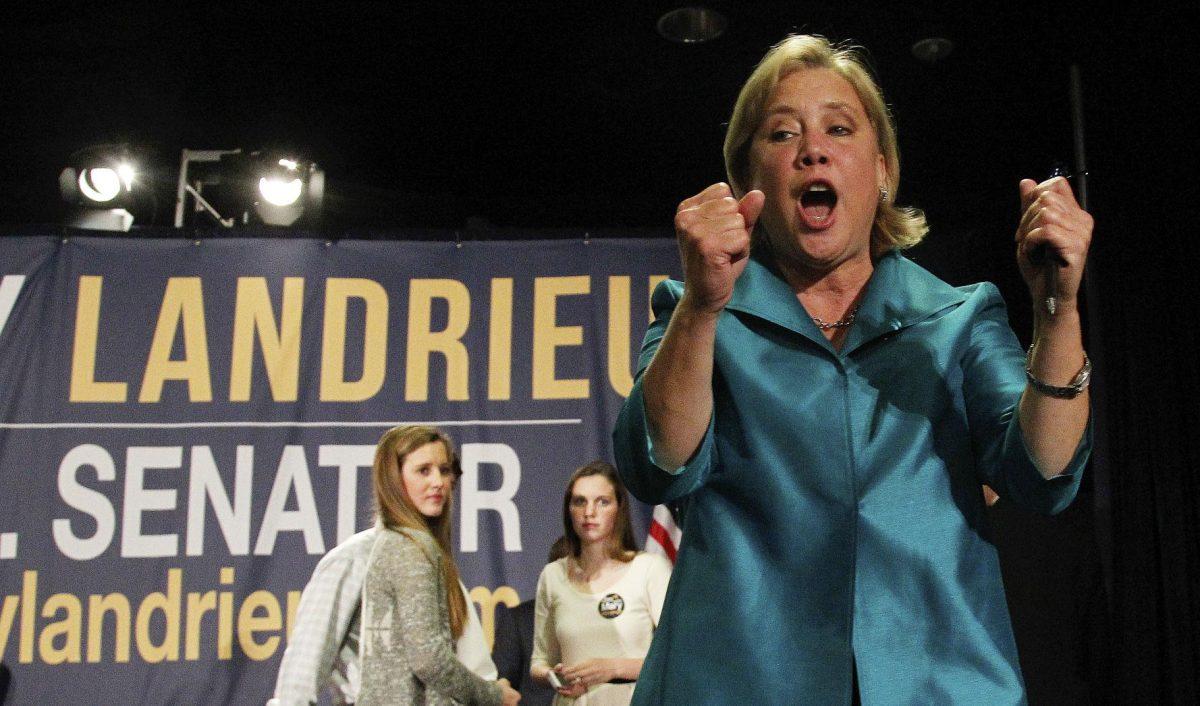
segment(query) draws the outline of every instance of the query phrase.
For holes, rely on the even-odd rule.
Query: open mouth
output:
[[[816,182],[807,187],[800,196],[800,205],[806,217],[816,223],[824,222],[832,212],[837,203],[838,198],[835,190],[828,183]]]

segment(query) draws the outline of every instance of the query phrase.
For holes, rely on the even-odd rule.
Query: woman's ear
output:
[[[886,160],[882,154],[877,154],[876,165],[877,185],[881,191],[893,192],[893,190],[887,168]]]

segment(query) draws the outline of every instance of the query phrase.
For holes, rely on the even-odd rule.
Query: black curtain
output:
[[[1091,21],[1107,29],[1075,53],[1083,81],[1090,209],[1096,220],[1086,293],[1086,344],[1097,370],[1092,394],[1098,442],[1077,502],[1056,518],[1035,517],[1007,506],[1003,499],[989,512],[1031,704],[1200,704],[1200,415],[1200,286],[1196,285],[1200,250],[1200,172],[1200,125],[1193,105],[1199,84],[1194,53],[1180,29],[1183,19],[1170,11],[1125,7]],[[1026,125],[1027,130],[1050,130],[1065,117],[1059,107],[1047,110],[1047,125]],[[1013,296],[1009,308],[1019,336],[1025,331],[1026,315]],[[1067,90],[1065,65],[1060,85]]]
[[[1197,471],[1200,449],[1200,378],[1196,274],[1198,189],[1195,164],[1200,148],[1194,114],[1195,60],[1177,28],[1181,18],[1162,9],[1114,27],[1107,72],[1094,72],[1086,83],[1093,214],[1098,219],[1089,273],[1092,283],[1090,348],[1103,356],[1096,403],[1104,437],[1100,473],[1094,475],[1097,545],[1103,550],[1111,608],[1111,637],[1095,664],[1112,670],[1111,703],[1200,704],[1200,482]]]

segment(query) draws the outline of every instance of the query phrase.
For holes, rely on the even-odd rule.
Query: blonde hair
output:
[[[903,249],[918,244],[929,230],[924,213],[917,208],[896,206],[893,201],[900,182],[900,160],[894,123],[880,89],[858,49],[849,45],[833,45],[824,37],[813,35],[790,35],[769,50],[742,87],[729,122],[723,149],[728,178],[735,194],[740,197],[746,193],[749,180],[749,154],[753,136],[759,128],[772,93],[780,81],[796,71],[819,68],[832,70],[848,82],[857,94],[877,135],[877,147],[885,162],[890,198],[879,202],[871,233],[872,253],[878,255],[891,249]]]
[[[385,432],[378,443],[373,464],[373,479],[377,518],[386,528],[395,529],[405,528],[430,533],[441,549],[440,565],[443,573],[452,635],[456,639],[461,635],[467,621],[467,605],[460,586],[460,577],[451,551],[452,493],[447,493],[446,503],[440,516],[431,518],[425,517],[414,505],[405,488],[401,473],[407,455],[428,444],[438,442],[443,444],[456,477],[461,473],[453,443],[450,438],[435,428],[424,426],[399,426]]]

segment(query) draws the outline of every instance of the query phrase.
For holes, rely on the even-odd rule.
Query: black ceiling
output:
[[[710,0],[730,21],[725,35],[708,45],[671,45],[655,33],[656,17],[683,2],[427,3],[163,3],[146,7],[81,2],[9,12],[0,32],[6,98],[0,140],[0,223],[47,223],[58,219],[57,173],[71,152],[88,144],[125,142],[145,155],[143,169],[155,179],[158,208],[139,215],[140,224],[169,223],[180,148],[289,147],[317,159],[327,172],[326,230],[405,227],[462,228],[470,217],[502,228],[668,227],[676,202],[723,177],[720,149],[724,121],[743,79],[769,45],[796,30],[857,42],[868,49],[898,121],[905,170],[900,201],[925,206],[935,224],[968,225],[1015,205],[1015,181],[1071,157],[1068,65],[1080,64],[1086,90],[1107,81],[1120,54],[1110,39],[1147,20],[1141,15],[1026,3],[735,2]],[[930,33],[947,36],[957,44],[951,56],[931,66],[913,59],[909,45]]]

